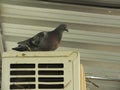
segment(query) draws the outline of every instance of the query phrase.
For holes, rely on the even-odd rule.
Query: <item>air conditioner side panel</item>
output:
[[[74,77],[74,90],[80,90],[80,86],[81,88],[80,83],[80,55],[78,51],[77,56],[74,60],[73,67],[74,71],[73,69],[74,73],[73,72],[74,76],[73,74]]]
[[[10,74],[9,76],[10,72],[10,66],[8,65],[10,65],[8,60],[6,59],[8,58],[6,58],[2,60],[2,86],[1,90],[9,90],[10,81],[8,81],[10,78]],[[5,72],[6,72],[6,73],[5,74]]]

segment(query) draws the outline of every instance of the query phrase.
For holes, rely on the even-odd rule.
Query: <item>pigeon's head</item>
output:
[[[67,31],[68,33],[67,25],[65,24],[60,24],[56,29],[61,31],[64,32],[62,31]]]

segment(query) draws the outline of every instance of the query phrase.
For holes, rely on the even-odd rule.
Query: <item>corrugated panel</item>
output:
[[[94,25],[110,26],[120,27],[120,21],[119,23],[120,18],[119,16],[109,15],[98,14],[86,13],[80,12],[70,11],[60,10],[54,9],[42,8],[26,7],[24,6],[20,7],[22,6],[10,5],[6,4],[2,4],[3,12],[2,16],[8,17],[21,18],[31,19],[38,20],[46,20],[50,21],[65,22],[76,23],[81,24],[79,23]]]

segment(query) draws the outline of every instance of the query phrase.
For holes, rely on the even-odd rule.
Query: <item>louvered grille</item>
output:
[[[28,64],[22,63],[16,64],[12,63],[11,65],[10,63],[10,89],[14,90],[19,89],[35,90],[42,89],[60,89],[64,88],[64,64],[62,63],[48,63],[32,64]]]
[[[10,89],[14,90],[15,89],[35,89],[36,87],[35,83],[36,81],[35,75],[36,73],[35,68],[35,64],[27,64],[21,63],[23,64],[10,64],[10,76],[11,74],[10,80],[11,84],[10,85]]]
[[[64,69],[64,64],[50,64],[46,63],[48,64],[40,64],[38,65],[39,71],[38,72],[39,76],[38,81],[39,79],[40,84],[38,85],[39,89],[59,89],[64,88],[64,83],[63,85],[64,81],[64,74],[63,67]],[[48,77],[43,77],[46,76]]]

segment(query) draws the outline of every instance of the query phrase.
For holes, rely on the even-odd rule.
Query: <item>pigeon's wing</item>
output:
[[[20,42],[17,43],[19,44],[30,44],[31,45],[38,46],[42,39],[44,39],[45,35],[45,32],[41,32],[37,34],[31,38],[28,39]]]
[[[30,42],[28,41],[32,38],[22,41],[18,42],[17,44],[26,44],[28,42]]]
[[[45,43],[44,42],[47,36],[47,32],[41,32],[39,33],[30,39],[30,44],[34,45],[35,46],[40,46],[41,43]]]

